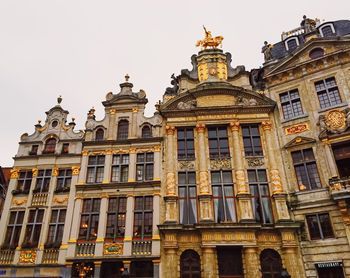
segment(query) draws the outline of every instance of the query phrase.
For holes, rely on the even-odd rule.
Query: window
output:
[[[40,170],[38,171],[38,175],[36,181],[36,186],[33,192],[34,193],[41,193],[48,192],[50,184],[51,178],[52,169],[47,169],[45,170]]]
[[[111,176],[111,181],[116,182],[128,182],[128,177],[129,159],[129,155],[127,154],[115,154],[117,155],[113,155],[112,171]]]
[[[38,149],[38,145],[32,145],[31,152],[30,150],[29,155],[37,155]]]
[[[285,44],[287,51],[291,52],[295,50],[298,47],[299,43],[298,39],[295,37],[293,38],[287,39],[285,42]]]
[[[83,239],[87,241],[96,239],[97,237],[98,225],[99,220],[100,204],[100,199],[84,199],[83,203],[83,207],[81,215],[81,219],[79,235],[79,239]]]
[[[62,146],[62,154],[70,153],[69,152],[69,143],[64,143]]]
[[[225,127],[213,127],[208,129],[209,148],[210,154],[210,158],[230,157],[229,156],[229,150],[228,143],[227,128]]]
[[[321,213],[317,214],[307,215],[306,218],[307,223],[311,240],[324,239],[329,238],[333,238],[334,236],[330,220],[329,214],[327,213]]]
[[[136,180],[138,181],[149,180],[153,180],[153,169],[154,157],[153,153],[139,153],[137,154],[136,173]]]
[[[178,154],[178,159],[194,159],[195,156],[194,151],[194,135],[193,128],[181,128],[177,129],[177,134]]]
[[[87,178],[87,183],[101,183],[103,180],[104,172],[104,168],[105,156],[103,155],[100,155],[96,156],[89,156]]]
[[[60,169],[59,172],[57,179],[56,193],[57,192],[64,192],[69,191],[70,185],[71,185],[72,175],[72,170],[70,169]]]
[[[297,151],[291,153],[299,187],[301,190],[308,189],[313,189],[318,188],[321,186],[317,168],[316,163],[313,152],[311,148]]]
[[[315,83],[316,90],[320,104],[321,108],[325,108],[333,106],[341,103],[341,99],[339,94],[337,85],[334,77],[316,82]]]
[[[266,174],[266,170],[255,169],[253,170],[248,170],[248,176],[250,191],[252,199],[253,210],[254,216],[256,221],[265,224],[272,224],[273,222],[271,206],[269,190]]]
[[[142,130],[142,138],[147,138],[152,137],[152,131],[150,127],[150,126],[147,125],[143,127]]]
[[[214,203],[215,220],[217,223],[224,222],[236,222],[236,216],[234,194],[232,178],[232,171],[212,171],[211,173],[212,183],[212,187]]]
[[[45,247],[48,248],[59,248],[61,244],[63,235],[65,221],[66,213],[66,209],[54,209],[56,210],[52,210],[51,219],[50,219],[48,235]]]
[[[97,129],[95,134],[95,138],[97,141],[105,139],[104,138],[104,130],[102,128],[98,128],[100,129]]]
[[[118,124],[118,129],[117,140],[124,140],[128,139],[128,134],[129,124],[127,120],[120,120]]]
[[[10,215],[9,223],[8,223],[4,242],[3,247],[4,248],[15,249],[18,245],[20,234],[22,228],[24,216],[24,211],[12,211]]]
[[[242,132],[244,147],[246,157],[247,156],[261,156],[263,155],[259,130],[258,125],[242,125]]]
[[[282,261],[280,256],[279,253],[274,250],[270,249],[266,249],[261,252],[260,257],[261,270],[262,274],[262,278],[279,278],[281,277],[282,267]]]
[[[332,148],[334,156],[338,170],[340,178],[350,177],[350,141],[346,141],[338,144],[332,145]]]
[[[17,183],[17,191],[28,194],[31,186],[32,178],[32,171],[22,171],[19,173],[19,177]]]
[[[134,238],[144,240],[147,236],[149,239],[152,235],[153,202],[153,197],[151,196],[144,196],[140,197],[135,197],[134,220],[134,225],[133,230],[134,234]]]
[[[186,250],[181,254],[180,259],[180,278],[200,278],[201,276],[201,268],[200,257],[196,251],[192,250]]]
[[[179,198],[180,220],[180,224],[192,224],[197,223],[197,197],[196,190],[197,192],[196,182],[196,172],[178,172],[178,186]]]
[[[43,219],[44,211],[43,209],[37,209],[35,210],[30,210],[29,213],[28,221],[26,227],[25,235],[24,240],[22,246],[22,248],[37,248],[38,246],[39,241],[40,237],[41,229]]]
[[[297,89],[280,94],[280,99],[283,112],[284,118],[287,119],[293,118],[298,116],[303,115],[303,112],[300,99],[299,94]]]
[[[126,211],[127,198],[123,197],[118,197],[120,198],[110,198],[109,201],[109,205],[107,215],[106,239],[112,239],[114,242],[117,238],[122,239],[123,239],[125,231],[125,227]]]
[[[240,247],[224,247],[218,246],[217,249],[218,269],[219,273],[219,277],[227,277],[244,278],[243,274],[242,253],[242,248]]]
[[[55,152],[56,144],[56,139],[54,138],[49,138],[46,142],[45,147],[43,152],[44,154],[47,153],[53,153]]]
[[[330,37],[335,36],[335,31],[333,26],[331,25],[327,25],[321,28],[321,33],[323,37]]]
[[[323,56],[324,54],[324,50],[321,48],[316,48],[312,50],[311,50],[309,54],[309,56],[311,59],[315,59]]]

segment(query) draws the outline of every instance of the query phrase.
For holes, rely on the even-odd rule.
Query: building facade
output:
[[[266,42],[262,49],[265,59],[263,66],[248,73],[243,66],[232,67],[231,54],[218,48],[224,37],[214,37],[205,28],[205,39],[197,43],[204,48],[191,58],[193,68],[182,70],[180,75],[172,77],[172,88],[167,88],[152,117],[145,117],[146,93],[142,90],[133,93],[128,74],[118,93],[108,93],[103,102],[105,117],[100,120],[96,119],[94,107],[88,113],[84,131],[74,131],[74,119],[67,125],[68,112],[61,107],[62,98],[49,110],[44,124],[37,123],[33,134],[22,134],[16,155],[0,225],[0,273],[5,277],[126,277],[274,277],[342,278],[350,275],[350,223],[348,209],[350,194],[350,106],[350,21],[321,22],[304,17],[300,27],[282,34],[281,41],[272,45]]]

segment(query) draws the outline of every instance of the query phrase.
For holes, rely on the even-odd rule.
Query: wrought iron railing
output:
[[[132,241],[132,254],[135,255],[151,255],[152,253],[152,241],[150,240],[146,240],[142,241]]]
[[[332,178],[329,180],[329,184],[330,190],[335,191],[346,190],[350,190],[350,177],[344,177],[340,178],[334,177],[336,178]]]
[[[58,263],[59,251],[59,249],[44,249],[42,261],[43,264],[54,264]]]
[[[15,250],[0,250],[0,265],[3,265],[12,264],[14,258]]]
[[[48,195],[47,191],[46,193],[33,193],[33,195],[31,205],[34,206],[41,206],[46,205],[47,200],[48,196]]]
[[[78,242],[76,248],[76,256],[80,256],[84,257],[89,256],[94,256],[95,250],[95,242]]]

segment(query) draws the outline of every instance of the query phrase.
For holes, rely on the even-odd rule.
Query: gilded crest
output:
[[[34,263],[36,258],[36,255],[37,251],[33,250],[23,250],[22,252],[21,250],[19,261],[21,263]]]
[[[329,111],[328,111],[326,115],[326,125],[332,130],[334,130],[339,129],[337,130],[343,129],[346,125],[346,119],[345,114],[341,111],[337,109]]]
[[[104,254],[107,255],[122,255],[123,251],[123,244],[121,243],[108,243],[104,244]]]

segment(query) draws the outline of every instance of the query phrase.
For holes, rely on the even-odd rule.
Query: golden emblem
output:
[[[36,258],[37,252],[38,251],[32,250],[23,250],[25,251],[21,251],[19,261],[21,263],[34,263]]]
[[[216,48],[220,45],[221,48],[222,46],[222,40],[225,39],[221,36],[217,36],[214,38],[212,37],[211,32],[212,31],[207,31],[205,27],[203,26],[205,33],[205,38],[202,40],[198,40],[196,46],[201,46],[202,51],[204,47],[205,50],[208,47]]]
[[[337,109],[329,111],[328,111],[326,115],[326,125],[332,130],[338,129],[342,129],[345,127],[346,123],[346,121],[345,114],[341,111]]]

